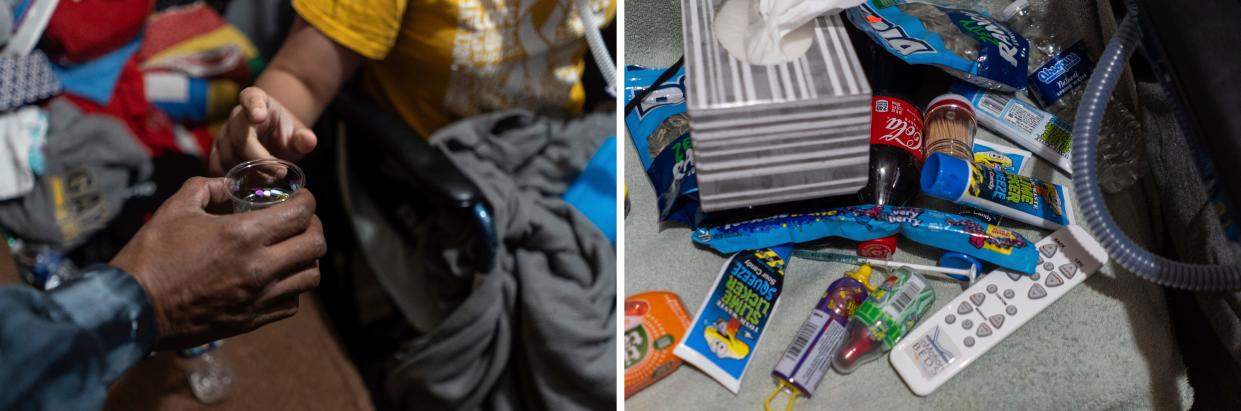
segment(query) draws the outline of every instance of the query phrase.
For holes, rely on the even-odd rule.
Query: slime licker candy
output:
[[[832,282],[798,332],[794,340],[777,363],[772,374],[778,385],[765,402],[766,409],[771,411],[771,401],[783,390],[789,391],[791,395],[786,409],[791,409],[797,395],[810,397],[831,366],[831,359],[846,336],[846,323],[857,306],[866,300],[870,288],[869,281],[871,270],[870,265],[861,265],[854,271],[846,273],[844,277]]]
[[[1064,187],[1037,179],[974,164],[972,162],[936,153],[927,158],[921,177],[922,192],[931,196],[966,205],[1014,219],[1043,229],[1057,229],[1074,223],[1072,206],[1068,192]]]
[[[831,361],[837,372],[848,374],[855,370],[861,365],[882,356],[900,341],[930,309],[934,302],[935,296],[927,281],[919,274],[906,268],[899,268],[890,274],[885,280],[854,312],[846,329],[847,339],[844,345]]]
[[[1032,153],[1024,150],[995,143],[976,140],[973,147],[973,160],[976,165],[994,168],[1013,174],[1025,175],[1030,163]],[[938,266],[960,269],[969,269],[972,265],[977,270],[985,273],[982,261],[966,254],[952,251],[945,251],[941,256],[938,262]],[[959,215],[972,217],[994,226],[1000,225],[1003,220],[1000,216],[968,206],[963,205],[956,211]],[[950,277],[963,281],[969,281],[964,277],[950,274]]]
[[[684,335],[690,324],[690,319],[679,297],[674,293],[663,291],[652,291],[631,296],[625,299],[624,347],[625,393],[626,398],[665,377],[681,366],[682,361],[672,354],[672,350]]]
[[[734,394],[738,392],[742,378],[769,320],[777,308],[783,285],[785,263],[792,251],[790,244],[774,247],[736,253],[724,266],[694,319],[689,330],[674,351],[676,356],[695,366],[722,384]]]

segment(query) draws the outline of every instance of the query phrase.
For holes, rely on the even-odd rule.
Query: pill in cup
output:
[[[291,199],[299,189],[305,185],[305,177],[303,171],[296,165],[290,162],[278,159],[262,159],[248,161],[235,166],[225,175],[233,204],[233,212],[238,213],[269,207]]]

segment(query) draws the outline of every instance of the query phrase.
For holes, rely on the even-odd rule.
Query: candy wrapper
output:
[[[864,241],[896,234],[900,234],[913,241],[941,249],[963,253],[1017,272],[1033,273],[1039,256],[1032,243],[1019,234],[1003,228],[985,223],[977,219],[922,208],[861,205],[804,214],[792,214],[770,217],[716,227],[698,228],[693,235],[693,240],[723,253],[731,253],[783,244],[798,244],[829,237],[842,237],[856,241]]]
[[[834,369],[843,374],[851,373],[860,366],[880,357],[903,339],[928,312],[934,304],[935,298],[934,291],[922,275],[906,268],[900,268],[888,276],[885,280],[854,312],[845,332],[849,336],[832,361]]]

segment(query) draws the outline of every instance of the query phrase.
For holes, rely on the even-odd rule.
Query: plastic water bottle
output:
[[[212,352],[222,344],[222,339],[213,342],[178,352],[182,357],[191,358],[193,362],[191,366],[188,380],[193,394],[199,401],[205,404],[213,404],[222,401],[229,395],[234,378],[231,369],[218,352]]]
[[[1073,11],[1047,0],[1016,0],[1005,8],[1001,17],[1010,27],[1026,37],[1031,46],[1029,61],[1030,82],[1028,89],[1030,96],[1048,112],[1071,124],[1076,116],[1076,112],[1094,64],[1079,36],[1071,32],[1064,22],[1070,21],[1065,14]],[[1103,120],[1099,145],[1100,182],[1106,192],[1120,191],[1132,185],[1141,175],[1145,168],[1140,126],[1135,116],[1121,104],[1109,104]]]
[[[80,270],[64,252],[55,247],[43,245],[31,245],[10,236],[7,242],[11,253],[25,282],[33,287],[45,290],[51,290],[81,276]]]

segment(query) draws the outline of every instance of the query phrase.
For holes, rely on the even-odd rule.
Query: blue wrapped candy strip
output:
[[[1013,271],[1029,274],[1034,273],[1038,256],[1033,244],[1019,234],[974,218],[919,208],[870,205],[860,205],[802,214],[787,214],[720,226],[699,228],[694,232],[693,240],[725,254],[770,247],[783,244],[798,244],[830,237],[841,237],[856,241],[864,241],[899,234],[915,242],[945,250],[959,252]]]

